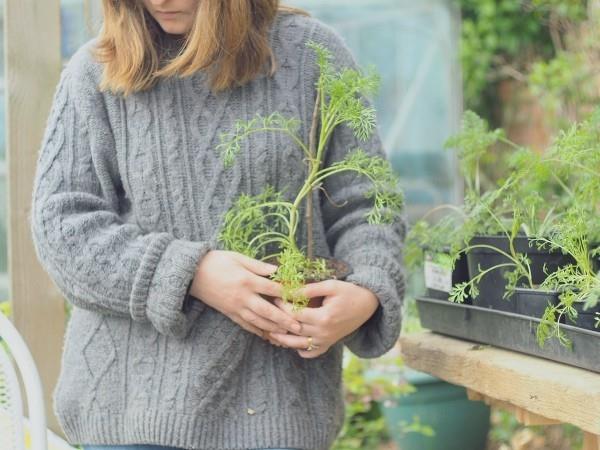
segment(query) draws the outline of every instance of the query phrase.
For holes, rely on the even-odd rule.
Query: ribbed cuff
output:
[[[140,264],[132,292],[130,306],[132,318],[139,321],[149,320],[160,333],[178,338],[184,338],[194,322],[205,308],[204,303],[194,299],[189,295],[188,290],[189,283],[193,280],[198,263],[210,248],[206,242],[197,242],[174,239],[169,234],[165,233],[159,235],[149,246]]]
[[[389,273],[380,268],[368,265],[353,266],[353,273],[347,277],[346,281],[368,289],[378,298],[379,305],[374,314],[360,327],[353,333],[342,340],[344,344],[357,356],[363,358],[373,358],[381,356],[394,346],[400,334],[401,322],[401,311],[403,291],[399,292],[395,283]]]

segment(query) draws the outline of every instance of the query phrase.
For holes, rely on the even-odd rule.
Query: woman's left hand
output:
[[[308,307],[293,313],[291,305],[285,303],[280,299],[276,299],[276,304],[303,325],[299,334],[293,334],[269,333],[270,338],[277,343],[290,348],[298,350],[299,355],[305,358],[315,358],[325,353],[334,344],[357,329],[373,315],[379,304],[377,297],[369,290],[351,283],[337,280],[328,280],[320,282],[308,284],[301,291],[309,298],[324,296],[322,307],[314,308]],[[312,342],[312,350],[308,349]]]

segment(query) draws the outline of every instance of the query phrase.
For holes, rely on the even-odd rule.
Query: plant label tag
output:
[[[425,284],[427,288],[450,293],[452,286],[452,269],[432,261],[430,256],[426,255],[424,266],[424,270]]]

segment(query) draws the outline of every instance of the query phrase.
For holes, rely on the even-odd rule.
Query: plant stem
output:
[[[588,167],[578,163],[567,161],[562,160],[557,158],[548,158],[544,161],[551,162],[557,162],[557,163],[569,165],[573,167],[581,170],[591,175],[598,176],[598,174],[596,171],[592,170]]]
[[[317,164],[320,162],[314,160],[316,152],[316,137],[318,125],[318,118],[320,103],[320,87],[317,91],[314,110],[313,111],[312,120],[309,138],[309,172],[312,172],[312,166]],[[309,260],[312,260],[314,256],[313,229],[312,210],[313,206],[313,195],[314,187],[310,192],[306,199],[306,211],[307,233],[307,256]]]

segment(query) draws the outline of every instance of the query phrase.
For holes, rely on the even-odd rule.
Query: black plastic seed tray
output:
[[[448,301],[421,297],[416,299],[422,326],[435,332],[450,336],[521,352],[590,370],[600,373],[600,333],[562,324],[561,328],[572,344],[570,349],[562,345],[554,338],[546,342],[543,348],[540,348],[536,340],[536,328],[541,320],[531,317],[469,305],[452,303]]]

